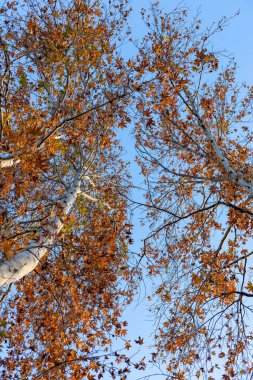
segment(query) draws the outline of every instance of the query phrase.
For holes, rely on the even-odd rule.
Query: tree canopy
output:
[[[0,9],[0,182],[0,232],[1,338],[2,342],[1,375],[3,379],[86,379],[117,378],[125,380],[132,367],[145,370],[145,361],[134,362],[128,353],[132,343],[126,338],[127,322],[122,319],[122,311],[134,298],[141,278],[147,275],[155,284],[152,309],[156,322],[153,362],[163,362],[165,378],[181,380],[195,378],[213,380],[218,372],[224,380],[239,378],[250,379],[253,368],[251,312],[253,295],[251,250],[253,211],[252,142],[253,136],[251,125],[253,87],[239,84],[236,78],[236,63],[215,51],[210,43],[214,33],[220,32],[228,20],[224,19],[209,29],[202,29],[200,19],[188,20],[186,8],[178,7],[170,13],[161,12],[157,3],[148,11],[141,11],[146,34],[136,45],[136,55],[129,60],[121,52],[121,44],[134,42],[127,23],[130,8],[127,0],[99,1],[24,0],[4,3]],[[145,201],[136,201],[130,189],[138,185],[131,179],[117,136],[119,130],[128,127],[136,139],[136,155],[144,180]],[[133,204],[146,212],[144,220],[150,231],[144,242],[142,251],[134,255],[130,248],[132,227],[130,213]],[[121,339],[121,348],[115,348],[115,339]],[[141,337],[135,343],[143,344]]]

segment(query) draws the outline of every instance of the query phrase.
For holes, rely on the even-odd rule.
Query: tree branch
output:
[[[0,287],[16,281],[28,274],[37,266],[43,256],[47,253],[48,249],[54,243],[54,236],[60,232],[63,226],[63,222],[61,220],[62,214],[67,215],[75,202],[77,197],[80,193],[80,188],[82,172],[80,170],[74,178],[61,204],[63,209],[62,213],[51,218],[49,225],[45,228],[38,230],[38,234],[41,236],[39,241],[31,241],[28,245],[22,252],[18,253],[9,260],[3,259],[0,263]],[[49,237],[43,237],[45,230]]]

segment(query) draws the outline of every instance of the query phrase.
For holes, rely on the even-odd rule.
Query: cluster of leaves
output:
[[[127,62],[120,56],[119,46],[128,32],[126,27],[129,10],[127,0],[103,2],[99,1],[24,0],[4,3],[0,9],[0,225],[0,282],[6,285],[20,278],[13,289],[3,290],[1,301],[2,318],[7,321],[3,334],[5,354],[1,360],[3,379],[98,379],[108,376],[125,380],[132,361],[123,353],[115,352],[112,347],[116,337],[121,339],[126,350],[132,346],[125,338],[127,323],[121,320],[122,308],[132,300],[139,272],[129,264],[128,244],[132,243],[127,204],[129,178],[125,163],[120,159],[121,149],[116,139],[117,130],[131,123],[129,108],[134,102],[136,146],[147,189],[145,209],[152,230],[146,240],[142,260],[157,285],[153,310],[158,322],[156,331],[157,353],[153,353],[154,362],[160,358],[167,362],[168,378],[184,380],[192,376],[212,379],[220,364],[224,364],[224,380],[249,376],[253,369],[251,351],[253,335],[245,319],[253,310],[249,300],[253,296],[251,250],[253,205],[252,150],[253,135],[249,128],[253,102],[252,87],[238,86],[235,78],[236,66],[232,60],[225,69],[221,68],[221,55],[210,48],[209,39],[227,23],[225,18],[217,26],[202,32],[198,18],[189,24],[186,11],[179,8],[169,14],[163,14],[155,4],[150,13],[142,13],[148,32],[139,46],[137,57]],[[142,360],[134,365],[138,370],[146,369]],[[140,337],[135,343],[144,343]]]
[[[116,372],[112,357],[126,364],[116,373],[123,380],[130,360],[125,356],[110,352],[115,337],[124,338],[126,331],[126,322],[120,320],[122,303],[131,300],[133,289],[132,275],[128,267],[127,244],[130,237],[127,216],[126,203],[116,188],[121,185],[121,195],[128,184],[128,175],[119,157],[120,149],[115,138],[116,126],[123,127],[129,120],[125,109],[129,103],[132,90],[131,67],[127,68],[117,51],[120,36],[123,32],[128,11],[126,1],[112,1],[107,8],[100,1],[39,1],[27,0],[23,2],[7,2],[0,8],[0,63],[1,81],[0,85],[1,191],[0,210],[2,263],[11,263],[33,244],[44,250],[43,242],[48,241],[47,252],[32,274],[23,278],[12,290],[10,297],[2,302],[2,315],[6,318],[8,335],[4,345],[4,354],[1,360],[1,379],[91,379],[102,378],[108,369],[113,378]],[[81,184],[73,207],[64,215],[63,199],[70,192],[73,180],[78,174]]]
[[[235,79],[236,66],[232,60],[225,69],[220,68],[221,55],[210,48],[210,38],[226,24],[226,19],[204,33],[200,31],[200,21],[196,19],[190,26],[185,10],[179,9],[170,14],[162,14],[155,6],[150,14],[143,15],[150,30],[140,49],[139,61],[145,62],[149,74],[156,73],[156,78],[150,83],[148,93],[141,97],[137,106],[139,121],[136,126],[137,145],[142,172],[146,178],[148,215],[152,229],[145,242],[144,252],[150,275],[156,277],[158,284],[153,311],[158,319],[157,338],[158,352],[161,357],[170,357],[167,369],[172,378],[188,379],[191,373],[197,377],[212,379],[216,370],[224,363],[224,379],[251,377],[252,367],[252,327],[247,325],[245,317],[253,311],[249,298],[253,296],[251,283],[252,271],[253,181],[252,172],[252,132],[249,127],[252,113],[253,99],[252,87],[238,86]]]

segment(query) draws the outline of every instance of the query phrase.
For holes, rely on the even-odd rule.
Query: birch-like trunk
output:
[[[74,178],[66,194],[64,199],[61,203],[63,210],[60,216],[58,215],[52,218],[50,226],[47,229],[48,236],[43,238],[43,233],[45,229],[41,232],[41,238],[37,241],[31,241],[23,251],[15,255],[9,260],[4,259],[0,263],[0,286],[12,283],[22,278],[35,269],[42,257],[46,254],[48,249],[52,246],[56,235],[60,232],[63,226],[61,219],[62,216],[67,214],[75,202],[77,197],[80,192],[80,187],[81,181],[80,177],[81,173],[79,172]]]
[[[211,144],[216,155],[216,156],[225,170],[232,180],[233,180],[239,185],[248,193],[251,198],[253,197],[253,186],[252,181],[248,180],[244,177],[243,173],[239,173],[234,170],[230,164],[228,160],[222,152],[211,133],[211,132],[207,127],[202,120],[200,115],[196,107],[192,96],[189,91],[185,89],[184,91],[188,99],[188,103],[185,99],[184,101],[191,110],[194,116],[196,117],[199,128],[200,127],[204,134]]]
[[[20,160],[19,159],[15,160],[13,156],[9,156],[11,157],[6,157],[0,158],[0,168],[8,168],[14,166],[14,164],[20,162]]]

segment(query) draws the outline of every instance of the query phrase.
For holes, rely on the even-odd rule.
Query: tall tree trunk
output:
[[[49,247],[52,246],[56,234],[60,232],[63,226],[61,219],[62,215],[67,215],[74,203],[80,191],[81,178],[81,172],[77,172],[61,204],[63,208],[61,215],[57,215],[50,219],[50,225],[46,229],[48,236],[45,236],[45,228],[38,231],[41,236],[38,241],[32,241],[27,245],[23,251],[15,255],[10,260],[4,259],[0,262],[0,286],[12,283],[20,279],[35,269],[42,257],[46,254]]]

